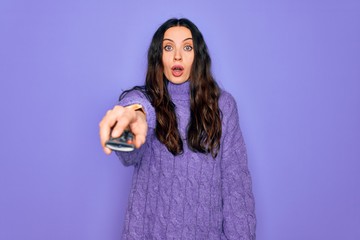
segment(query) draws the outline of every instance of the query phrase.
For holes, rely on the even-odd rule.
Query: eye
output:
[[[164,48],[165,51],[169,51],[173,50],[173,47],[170,45],[165,45]]]
[[[184,48],[185,51],[190,51],[194,48],[190,45],[186,45]]]

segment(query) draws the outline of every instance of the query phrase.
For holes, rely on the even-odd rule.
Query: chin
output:
[[[174,84],[181,84],[187,81],[189,79],[187,78],[168,78],[169,81]]]

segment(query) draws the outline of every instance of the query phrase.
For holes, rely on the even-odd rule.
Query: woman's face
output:
[[[162,60],[164,68],[164,73],[167,79],[171,82],[177,84],[183,83],[189,79],[192,65],[194,58],[193,41],[191,32],[188,28],[180,26],[170,28],[165,32],[163,42]]]

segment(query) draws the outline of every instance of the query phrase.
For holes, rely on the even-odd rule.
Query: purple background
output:
[[[0,191],[0,239],[82,239],[86,240],[119,239],[133,170],[122,166],[114,155],[106,156],[100,147],[98,137],[98,123],[104,114],[116,101],[121,90],[143,82],[145,74],[146,52],[153,33],[161,23],[170,17],[187,17],[196,23],[204,35],[213,59],[213,71],[220,85],[232,93],[237,98],[241,125],[247,144],[258,218],[257,235],[259,240],[277,240],[360,239],[360,0],[330,1],[290,1],[282,0],[264,1],[133,1],[127,4],[121,1],[99,0],[34,1],[2,0],[0,4],[0,107],[1,112]]]

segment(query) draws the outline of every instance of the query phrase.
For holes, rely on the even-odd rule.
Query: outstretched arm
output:
[[[141,158],[143,152],[146,147],[145,143],[148,136],[148,128],[153,128],[155,116],[154,110],[150,103],[142,93],[138,91],[131,91],[112,109],[108,111],[99,124],[100,129],[99,132],[101,144],[105,153],[109,155],[112,151],[104,145],[110,137],[119,137],[125,129],[129,128],[134,135],[134,142],[136,149],[132,152],[123,152],[115,151],[125,166],[136,164]],[[140,104],[143,109],[135,109],[129,106],[133,104]]]

